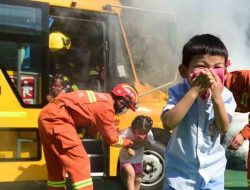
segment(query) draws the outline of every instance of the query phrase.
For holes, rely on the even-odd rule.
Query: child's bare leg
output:
[[[134,190],[140,190],[142,179],[142,175],[140,174],[136,174],[134,184],[135,187]]]
[[[122,168],[121,175],[122,179],[127,188],[127,190],[135,190],[134,184],[135,182],[135,173],[134,169],[131,164],[127,164]]]

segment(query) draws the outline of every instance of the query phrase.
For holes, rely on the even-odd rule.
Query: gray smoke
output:
[[[210,33],[219,37],[224,42],[228,49],[229,53],[229,58],[231,59],[232,65],[228,70],[235,70],[250,69],[249,58],[250,51],[249,46],[250,32],[250,4],[249,0],[242,0],[238,1],[234,0],[211,0],[207,1],[193,0],[125,0],[121,2],[125,5],[139,7],[153,10],[157,10],[175,15],[176,19],[177,32],[177,38],[176,42],[177,46],[177,54],[180,58],[182,48],[185,42],[194,35],[204,33]],[[152,19],[145,22],[138,23],[138,27],[144,28],[144,26],[155,21]],[[161,30],[161,25],[155,26],[155,30]],[[138,17],[141,14],[137,14]]]
[[[229,68],[229,71],[237,70],[250,69],[250,0],[210,0],[206,1],[196,0],[122,0],[123,5],[138,7],[151,10],[157,10],[165,13],[174,15],[176,22],[176,39],[164,41],[163,37],[167,28],[165,24],[166,20],[162,13],[140,11],[124,10],[124,19],[130,43],[132,42],[132,54],[136,64],[142,60],[140,64],[151,65],[155,65],[142,70],[142,79],[150,84],[157,85],[168,82],[174,78],[173,75],[177,71],[177,67],[181,61],[181,53],[183,46],[189,39],[195,35],[205,33],[210,33],[220,38],[226,46],[229,52],[229,58],[232,64]],[[237,151],[227,151],[228,163],[233,165],[239,169],[245,169],[246,165],[246,158],[248,150],[248,142],[245,142],[243,146]],[[247,122],[247,117],[242,119],[240,115],[236,115],[223,145],[227,147],[229,139],[234,135],[240,131],[245,124],[242,122]],[[151,48],[144,48],[145,44],[149,41],[152,36],[157,39]],[[168,52],[168,45],[171,41],[175,43],[175,48]],[[157,14],[162,16],[163,20],[156,16],[152,16]],[[153,70],[157,68],[157,72]],[[157,77],[161,79],[156,80]]]

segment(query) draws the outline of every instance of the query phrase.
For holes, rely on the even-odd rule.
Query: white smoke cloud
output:
[[[250,0],[210,0],[206,1],[196,0],[135,0],[132,1],[128,1],[130,6],[142,7],[143,8],[158,10],[165,12],[172,13],[176,16],[177,28],[178,50],[180,57],[183,45],[187,41],[194,35],[204,33],[210,33],[219,37],[224,43],[228,49],[229,53],[229,57],[231,60],[232,64],[229,70],[235,70],[250,69],[250,60],[249,62],[250,49],[248,45],[250,40],[250,31],[247,37],[247,31],[250,27]]]

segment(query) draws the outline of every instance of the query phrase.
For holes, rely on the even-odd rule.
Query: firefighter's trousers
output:
[[[48,190],[66,190],[65,184],[66,174],[67,174],[71,182],[74,189],[81,190],[92,190],[93,188],[92,179],[90,175],[90,161],[87,154],[77,133],[75,128],[74,123],[70,115],[64,107],[56,104],[50,103],[42,110],[39,119],[39,130],[44,152],[48,174]]]

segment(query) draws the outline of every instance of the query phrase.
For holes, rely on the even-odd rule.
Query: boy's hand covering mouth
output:
[[[224,86],[224,68],[214,68],[213,71],[218,75],[221,80],[222,85]],[[190,74],[191,80],[193,80],[199,76],[201,71],[203,70],[201,69],[197,69],[195,70]],[[205,99],[209,98],[210,94],[209,88],[207,91],[203,93],[200,97],[202,98],[200,99],[207,100]]]

